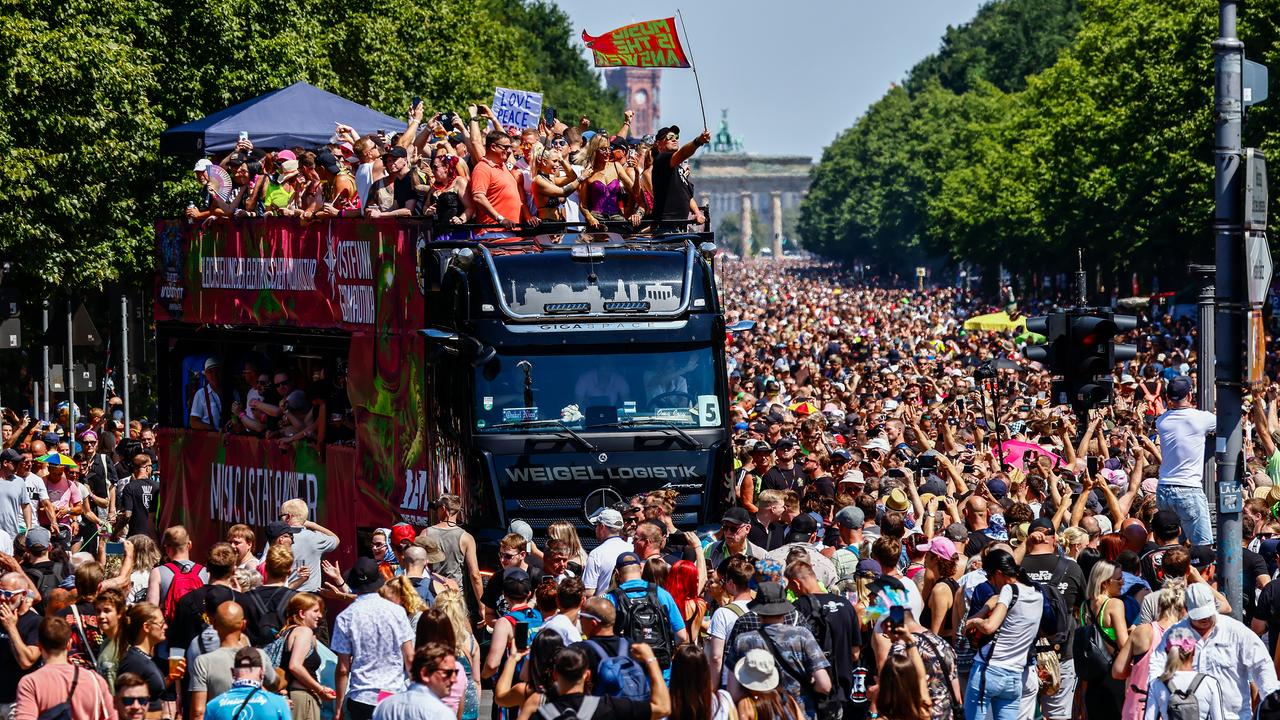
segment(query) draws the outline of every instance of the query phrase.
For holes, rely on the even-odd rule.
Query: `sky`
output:
[[[665,0],[654,0],[638,5],[596,0],[554,0],[570,17],[578,35],[584,28],[594,37],[633,22],[671,17],[681,8],[687,30],[680,35],[699,72],[709,129],[716,132],[723,108],[729,110],[729,128],[753,154],[799,154],[819,158],[823,149],[858,118],[918,61],[938,49],[946,27],[970,21],[985,0],[795,0],[695,0],[681,5]],[[664,69],[660,96],[663,124],[679,124],[687,137],[701,121],[694,78],[688,69]]]

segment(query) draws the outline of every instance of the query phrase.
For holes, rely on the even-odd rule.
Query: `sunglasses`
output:
[[[456,677],[461,668],[456,666],[448,669],[442,668],[438,668],[432,672],[434,673],[445,673],[447,677],[451,678]]]
[[[148,705],[151,700],[149,696],[140,697],[136,696],[121,696],[119,699],[123,706]]]
[[[10,590],[0,589],[0,600],[8,600],[16,596],[24,595],[27,591],[23,590]]]
[[[500,554],[500,558],[504,560],[513,560],[519,557],[523,553],[515,552],[504,552]]]
[[[511,144],[504,144],[499,143],[489,146],[495,148],[496,148],[503,152],[511,152],[513,148]]]
[[[568,141],[561,139],[551,141],[553,142],[550,144],[555,147],[564,147],[568,146]]]

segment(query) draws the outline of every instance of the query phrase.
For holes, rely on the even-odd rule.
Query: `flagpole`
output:
[[[689,34],[685,25],[681,11],[677,8],[677,14],[685,40],[685,44],[688,50],[688,56],[695,80],[703,122],[704,130],[709,130],[705,113],[705,107],[701,91],[699,78],[692,51]]]

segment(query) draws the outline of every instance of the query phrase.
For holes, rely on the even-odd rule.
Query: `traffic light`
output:
[[[1116,363],[1136,357],[1136,346],[1115,342],[1116,335],[1136,327],[1136,318],[1129,316],[1118,316],[1111,312],[1083,312],[1071,316],[1068,327],[1067,370],[1065,374],[1069,401],[1079,414],[1094,407],[1111,404],[1114,393],[1114,382],[1110,374]]]
[[[1136,328],[1137,318],[1115,314],[1109,311],[1073,310],[1067,313],[1056,313],[1042,317],[1028,318],[1027,329],[1046,336],[1046,344],[1026,348],[1026,358],[1041,362],[1056,377],[1052,390],[1055,403],[1070,404],[1077,413],[1082,415],[1092,408],[1111,403],[1114,390],[1110,374],[1116,363],[1136,357],[1136,346],[1115,341],[1115,335]]]

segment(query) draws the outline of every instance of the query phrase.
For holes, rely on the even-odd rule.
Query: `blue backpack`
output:
[[[624,638],[619,638],[620,647],[618,656],[612,656],[599,644],[593,640],[586,640],[587,644],[604,659],[600,664],[593,676],[593,695],[608,696],[648,703],[651,692],[648,676],[643,666],[629,655],[629,642]]]

